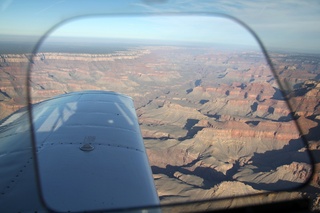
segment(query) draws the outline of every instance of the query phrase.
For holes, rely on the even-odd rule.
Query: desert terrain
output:
[[[224,50],[210,47],[155,46],[145,46],[106,54],[60,53],[42,52],[35,55],[27,54],[12,54],[0,55],[0,117],[5,119],[7,115],[26,105],[26,93],[27,69],[30,62],[30,73],[31,97],[33,104],[60,94],[84,90],[102,90],[115,91],[133,97],[144,141],[161,203],[183,202],[193,200],[220,198],[282,190],[286,191],[300,186],[311,178],[308,188],[287,195],[293,197],[310,196],[314,201],[315,209],[319,202],[320,179],[319,175],[320,161],[319,156],[320,150],[319,127],[320,119],[320,56],[282,53],[269,53],[275,70],[274,73],[262,53],[256,51]],[[311,155],[315,157],[315,171],[313,172]]]

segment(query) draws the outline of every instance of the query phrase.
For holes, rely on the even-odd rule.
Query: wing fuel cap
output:
[[[94,149],[94,148],[95,147],[90,144],[85,144],[83,145],[79,148],[83,151],[88,151],[86,152],[91,151]]]

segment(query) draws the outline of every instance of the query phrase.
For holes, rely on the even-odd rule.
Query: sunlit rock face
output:
[[[320,118],[320,89],[319,76],[320,72],[315,63],[297,55],[272,54],[271,57],[280,80],[287,81],[290,90],[286,91],[290,106],[286,102],[273,74],[260,53],[249,51],[223,51],[213,48],[147,46],[106,54],[40,53],[33,57],[27,54],[15,55],[5,55],[0,62],[0,114],[2,118],[25,105],[27,73],[27,65],[31,62],[30,83],[31,102],[35,103],[60,94],[83,90],[111,90],[131,96],[134,100],[141,129],[161,202],[167,202],[216,198],[292,188],[306,181],[312,173],[305,147],[301,140],[301,135],[308,139],[313,153],[318,153],[320,148],[318,135]],[[319,187],[319,176],[317,171],[311,182],[315,187]],[[294,118],[301,127],[299,133]],[[320,65],[320,57],[317,62]]]

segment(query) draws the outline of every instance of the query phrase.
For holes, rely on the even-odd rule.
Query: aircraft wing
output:
[[[39,180],[43,201],[51,210],[60,211],[86,211],[158,205],[159,201],[153,181],[151,169],[149,165],[132,99],[128,97],[114,92],[93,91],[66,94],[35,104],[32,108],[33,120],[37,150]],[[6,171],[1,171],[7,178],[1,180],[1,184],[4,189],[0,205],[14,203],[15,193],[31,186],[26,180],[34,178],[30,142],[28,132],[28,121],[26,112],[20,112],[23,114],[16,114],[2,123],[0,136],[5,142],[1,148],[2,153],[1,158],[6,160],[1,162]],[[13,170],[12,165],[22,160],[20,155],[24,155],[25,161],[29,163],[26,168],[20,163]],[[25,125],[25,131],[22,131],[21,127]],[[16,184],[12,184],[11,180],[15,180]],[[17,173],[20,177],[14,177]],[[21,167],[23,171],[19,173]],[[10,190],[5,187],[9,186]]]

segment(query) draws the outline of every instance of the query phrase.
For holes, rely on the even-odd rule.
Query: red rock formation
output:
[[[260,179],[263,183],[275,183],[280,180],[284,180],[300,183],[309,175],[308,166],[300,162],[282,163],[281,152],[291,144],[300,136],[291,117],[286,102],[280,98],[275,80],[262,55],[248,52],[232,53],[203,48],[157,47],[140,48],[108,54],[82,54],[48,53],[36,55],[33,61],[31,79],[32,100],[36,102],[62,93],[88,89],[99,90],[111,90],[131,95],[135,101],[140,123],[151,165],[163,169],[167,167],[180,167],[183,171],[175,171],[170,175],[158,174],[156,182],[160,195],[170,195],[192,196],[192,192],[202,198],[233,195],[229,188],[238,189],[238,194],[255,193],[262,191],[235,180],[244,180],[251,184]],[[280,79],[286,79],[289,84],[288,91],[292,90],[291,106],[299,117],[297,121],[300,125],[303,134],[308,134],[310,130],[318,125],[317,118],[320,114],[319,99],[319,82],[307,80],[313,79],[319,74],[316,66],[310,62],[303,62],[293,56],[294,62],[287,62],[288,56],[279,54],[272,58]],[[1,90],[0,104],[1,116],[7,115],[25,104],[26,83],[26,66],[32,55],[8,55],[7,61],[9,66],[0,67]],[[278,154],[275,158],[281,165],[271,169],[261,164],[274,153]],[[201,189],[209,178],[211,172],[220,177],[220,184],[211,184],[209,189]],[[319,183],[319,177],[315,175],[313,181],[315,185]],[[285,158],[293,158],[294,154],[286,152]],[[264,171],[259,173],[254,166],[259,165]],[[194,188],[193,184],[201,188]],[[189,174],[184,174],[184,169]]]

